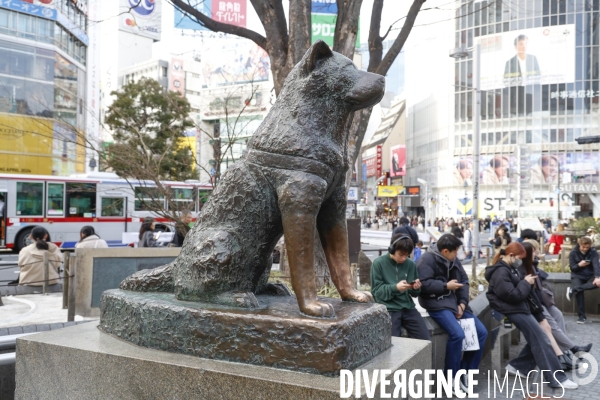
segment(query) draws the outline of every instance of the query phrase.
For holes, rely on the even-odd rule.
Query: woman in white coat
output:
[[[55,244],[48,242],[49,234],[45,228],[37,226],[32,229],[31,236],[33,243],[22,249],[19,254],[18,263],[20,268],[19,285],[39,286],[43,286],[44,274],[44,253],[48,253],[49,257],[49,272],[48,277],[50,286],[59,283],[59,270],[62,260],[62,255],[59,248]]]
[[[106,241],[100,238],[95,232],[94,228],[91,226],[84,226],[80,232],[80,241],[76,244],[75,249],[83,248],[108,248]]]

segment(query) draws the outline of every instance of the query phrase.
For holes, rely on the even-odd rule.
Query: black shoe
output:
[[[572,360],[571,359],[566,357],[564,353],[563,355],[558,356],[558,359],[561,365],[561,369],[566,372],[572,370],[573,364]]]
[[[578,321],[577,319],[577,324],[585,324],[587,321],[586,317],[579,317]]]
[[[583,346],[575,346],[571,349],[570,350],[575,354],[579,352],[584,352],[589,353],[592,347],[592,343],[587,344],[589,345]]]

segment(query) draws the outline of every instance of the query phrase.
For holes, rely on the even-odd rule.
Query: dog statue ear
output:
[[[333,56],[332,52],[328,45],[322,40],[318,40],[311,46],[303,58],[303,69],[308,73],[312,72],[316,66],[318,61]]]

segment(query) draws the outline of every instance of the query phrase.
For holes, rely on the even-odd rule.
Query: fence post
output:
[[[49,255],[48,251],[44,251],[43,264],[43,275],[44,279],[43,284],[43,294],[46,295],[48,294],[48,289],[49,269]]]
[[[63,298],[62,309],[68,309],[68,304],[69,284],[69,277],[68,279],[69,274],[70,252],[64,252],[63,273]]]
[[[74,321],[75,313],[75,279],[77,260],[77,256],[73,255],[69,261],[69,274],[68,307],[68,321]]]
[[[486,248],[486,265],[491,265],[490,258],[490,248],[488,245]]]
[[[356,263],[352,263],[350,267],[351,267],[352,285],[355,290],[357,287],[357,265]]]

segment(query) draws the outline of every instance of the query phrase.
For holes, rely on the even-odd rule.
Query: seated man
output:
[[[413,242],[409,237],[401,234],[393,237],[388,253],[381,256],[374,260],[371,269],[371,292],[376,302],[386,306],[392,321],[392,336],[401,337],[401,327],[405,328],[409,336],[414,339],[431,340],[430,333],[419,311],[415,309],[415,304],[411,296],[419,296],[421,285],[415,264],[409,257],[413,249]]]
[[[422,255],[417,264],[418,270],[422,285],[419,301],[422,307],[426,309],[431,317],[448,333],[445,362],[445,370],[451,370],[453,379],[458,370],[473,370],[478,369],[488,333],[485,327],[473,314],[468,305],[469,301],[469,294],[468,277],[457,257],[457,252],[462,243],[460,239],[451,234],[444,234],[439,239],[428,251]],[[479,344],[479,350],[465,352],[462,357],[462,346],[464,338],[464,331],[456,320],[465,318],[474,318]],[[467,375],[461,375],[460,388],[466,392],[469,386]],[[456,387],[454,391],[460,391]]]
[[[569,256],[569,262],[571,270],[571,276],[572,286],[567,289],[567,298],[570,302],[572,294],[576,297],[579,318],[577,324],[584,324],[586,320],[585,312],[584,291],[587,290],[597,289],[600,285],[600,266],[598,253],[595,248],[591,248],[592,241],[589,237],[583,236],[578,239],[578,243],[571,252]]]
[[[410,237],[413,243],[417,243],[419,240],[418,234],[415,229],[410,226],[408,218],[402,216],[399,220],[399,226],[393,230],[393,236],[400,234],[406,235]]]

